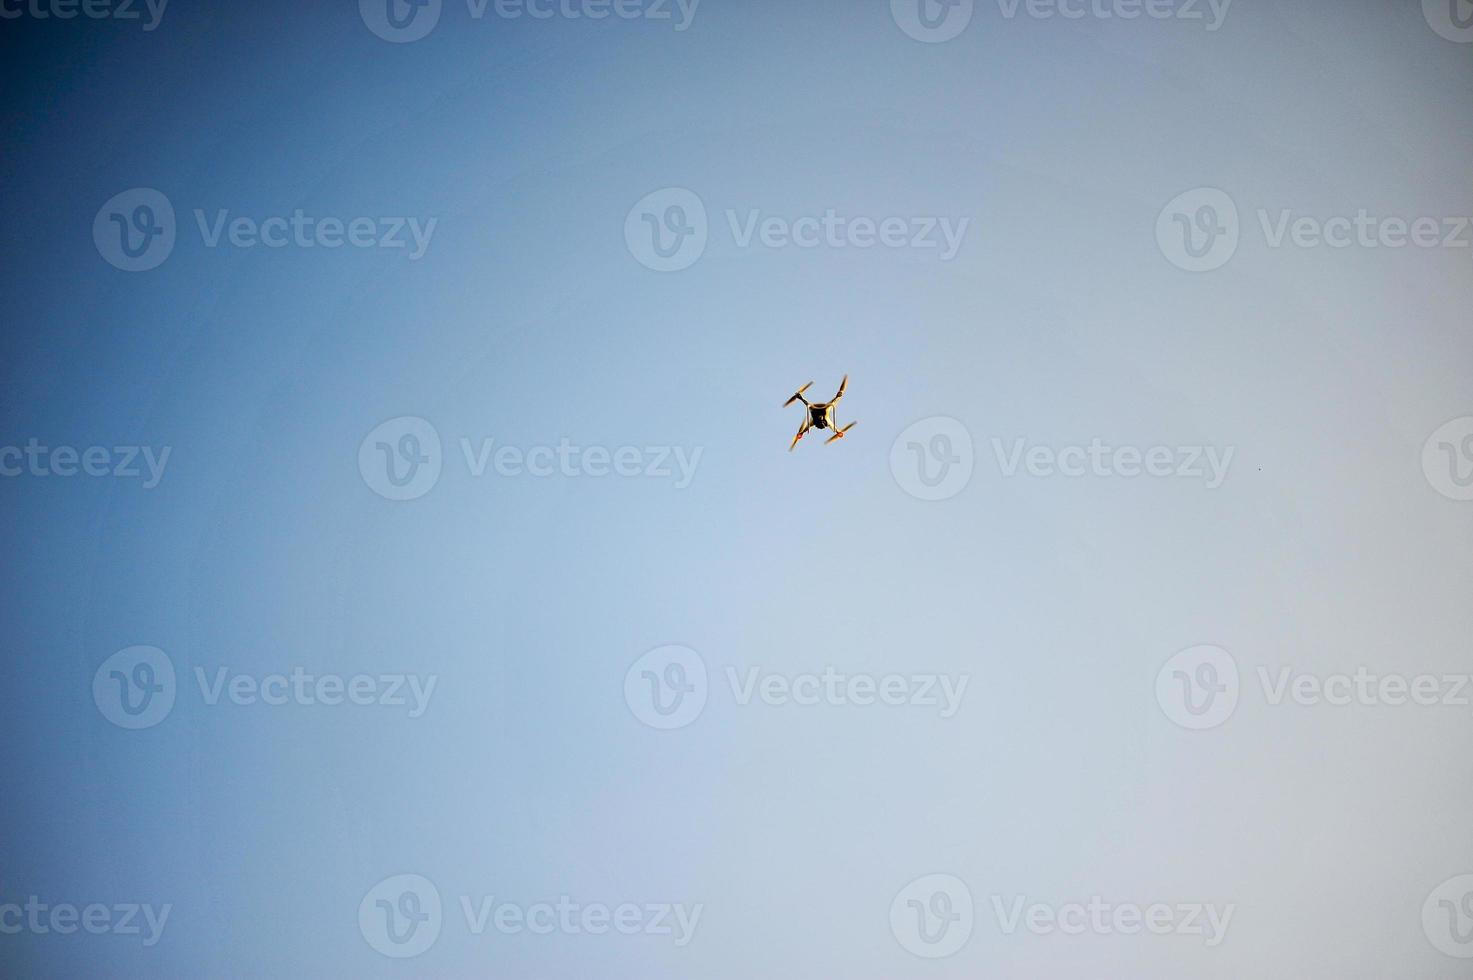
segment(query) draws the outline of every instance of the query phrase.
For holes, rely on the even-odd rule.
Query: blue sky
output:
[[[1317,694],[1358,671],[1407,681],[1468,674],[1470,358],[1468,45],[1435,3],[1165,4],[1127,20],[1128,4],[956,7],[950,40],[928,39],[906,3],[628,2],[618,8],[444,4],[423,38],[387,41],[374,4],[221,6],[174,0],[154,18],[6,16],[2,228],[7,329],[0,334],[0,525],[6,764],[0,773],[0,966],[19,975],[269,977],[1121,975],[1447,975],[1467,946],[1465,706],[1400,703],[1375,684],[1342,707]],[[1169,934],[1008,926],[1010,909],[1038,904],[1056,919],[1097,898],[1128,909],[1171,908]],[[1178,652],[1227,650],[1240,688],[1227,718],[1171,702]],[[778,406],[802,382],[826,398],[846,373],[845,442],[786,450],[799,416]],[[966,940],[948,955],[905,923],[959,881],[972,901]],[[664,228],[670,203],[705,246],[662,271],[628,228]],[[647,673],[698,687],[705,703],[674,729],[639,698]],[[97,934],[18,923],[29,900],[108,909]],[[131,713],[168,664],[172,705],[144,728]],[[594,916],[544,935],[523,927],[563,899]],[[127,905],[170,910],[154,937],[117,928]],[[1231,915],[1216,938],[1188,928],[1182,906]],[[583,928],[627,905],[632,934]],[[120,230],[155,266],[128,272]],[[1343,226],[1371,235],[1336,248]]]

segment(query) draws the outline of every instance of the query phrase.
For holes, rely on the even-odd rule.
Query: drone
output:
[[[835,396],[828,402],[809,402],[803,395],[812,385],[811,381],[800,388],[784,403],[783,408],[801,401],[805,408],[805,414],[798,431],[790,445],[789,452],[793,450],[810,428],[825,429],[835,429],[834,433],[825,443],[826,445],[843,438],[848,431],[857,423],[853,421],[839,430],[834,417],[835,406],[844,395],[848,379],[845,375]]]

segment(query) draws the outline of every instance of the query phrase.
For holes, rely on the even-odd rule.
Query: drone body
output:
[[[809,402],[804,396],[804,392],[814,383],[810,382],[799,389],[784,404],[784,408],[800,400],[805,408],[804,418],[797,433],[790,444],[790,452],[795,448],[798,441],[813,427],[820,430],[833,429],[834,433],[824,444],[828,444],[842,438],[856,423],[852,422],[840,429],[835,419],[835,407],[844,394],[847,386],[847,375],[845,375],[835,396],[829,402]]]

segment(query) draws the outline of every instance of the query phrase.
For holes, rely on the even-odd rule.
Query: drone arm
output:
[[[810,427],[809,418],[805,412],[803,420],[790,445],[790,453],[795,448],[797,443],[806,433]]]

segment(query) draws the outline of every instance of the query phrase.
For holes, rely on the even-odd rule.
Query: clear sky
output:
[[[1473,231],[1470,31],[1464,0],[1192,3],[1038,2],[675,0],[171,4],[138,17],[56,17],[52,0],[3,0],[3,320],[0,342],[0,974],[34,977],[1438,977],[1458,975],[1473,947],[1468,737],[1473,523]],[[800,412],[779,405],[801,383],[827,398],[847,373],[842,443],[814,431],[788,454]],[[1437,683],[1435,706],[1395,700],[1423,675]],[[1159,906],[1162,935],[1129,924]]]

